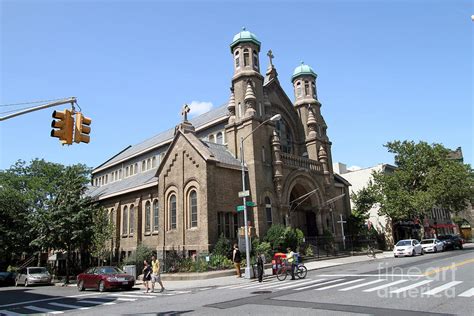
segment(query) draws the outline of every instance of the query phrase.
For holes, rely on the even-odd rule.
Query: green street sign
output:
[[[252,201],[246,201],[246,206],[252,207],[256,206],[256,203]]]
[[[243,211],[244,210],[244,206],[243,205],[239,205],[238,207],[237,205],[237,211]]]

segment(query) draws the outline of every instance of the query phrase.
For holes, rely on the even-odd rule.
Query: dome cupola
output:
[[[295,68],[295,69],[291,78],[293,82],[297,77],[302,76],[311,76],[315,78],[317,78],[317,75],[312,68],[308,65],[304,64],[303,60],[301,63],[302,64]]]
[[[248,31],[247,31],[245,27],[243,27],[241,32],[237,33],[234,37],[232,42],[230,45],[231,51],[232,51],[234,47],[240,43],[245,42],[251,42],[258,46],[260,50],[261,42],[257,39],[256,35]]]

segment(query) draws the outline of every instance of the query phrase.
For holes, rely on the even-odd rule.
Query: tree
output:
[[[362,229],[365,229],[365,224],[369,217],[369,211],[377,201],[376,191],[371,181],[368,186],[363,188],[357,192],[351,194],[351,199],[354,205],[351,211],[348,221],[348,225],[349,231],[352,236],[356,236],[359,235]]]
[[[112,240],[115,230],[115,226],[108,213],[106,209],[102,208],[98,208],[93,215],[93,236],[91,242],[90,249],[93,256],[98,258],[99,266],[106,259],[107,255],[110,251],[106,246],[108,242]]]
[[[422,141],[418,143],[411,141],[396,141],[385,144],[389,152],[395,154],[395,164],[397,168],[393,173],[374,173],[374,185],[376,192],[376,198],[380,205],[380,214],[388,216],[392,221],[422,218],[435,206],[440,206],[455,214],[466,208],[467,202],[474,194],[473,172],[470,166],[448,158],[449,150],[439,144],[429,144]]]

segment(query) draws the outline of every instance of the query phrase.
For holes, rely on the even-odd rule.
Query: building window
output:
[[[264,115],[264,109],[261,102],[258,103],[259,114],[262,118]]]
[[[170,214],[170,229],[176,229],[177,225],[176,220],[177,220],[176,199],[176,195],[172,194],[174,195],[171,195],[169,204]]]
[[[150,159],[147,159],[147,170],[152,168],[152,159],[148,158]]]
[[[258,70],[258,54],[254,49],[253,54],[253,56],[254,68]]]
[[[305,81],[305,87],[304,85],[305,89],[305,94],[306,96],[310,95],[309,86],[309,82],[307,81]]]
[[[291,132],[287,125],[286,125],[284,121],[277,121],[276,125],[276,129],[280,138],[281,148],[283,152],[288,153],[292,153],[292,137]]]
[[[134,172],[135,175],[138,171],[138,163],[135,163]]]
[[[222,132],[218,132],[220,133],[217,133],[216,139],[216,143],[219,144],[223,144],[223,136]]]
[[[141,171],[143,172],[147,169],[146,160],[144,160],[143,162],[142,160],[142,164]]]
[[[236,213],[223,212],[219,212],[217,213],[218,219],[218,235],[225,234],[223,235],[227,238],[233,238],[237,237],[238,221],[237,219],[238,217]]]
[[[127,166],[125,170],[125,177],[128,177],[129,175],[129,167]]]
[[[248,49],[245,49],[244,52],[244,65],[245,67],[249,66],[249,53]]]
[[[152,159],[152,168],[155,168],[156,166],[156,157],[155,155]]]
[[[236,51],[235,56],[235,67],[238,68],[240,67],[240,60],[239,51]]]
[[[122,169],[119,169],[118,174],[119,175],[119,179],[122,179]]]
[[[312,82],[312,91],[314,99],[317,99],[316,90],[315,84],[316,83]]]
[[[209,142],[214,143],[215,143],[215,138],[213,134],[212,134],[210,135],[209,136]]]
[[[244,117],[245,113],[244,106],[243,104],[239,102],[238,106],[239,110],[239,115],[240,117]]]
[[[145,233],[149,233],[151,230],[151,206],[149,201],[147,201],[145,205]]]
[[[129,214],[129,233],[132,234],[134,233],[135,219],[135,209],[133,203],[130,207]]]
[[[155,200],[153,203],[153,231],[157,232],[159,229],[159,207],[158,200]]]
[[[122,235],[127,235],[128,229],[128,207],[126,206],[124,206],[122,216]]]
[[[266,217],[267,225],[268,227],[272,225],[272,210],[271,201],[269,197],[265,197],[265,205]]]
[[[190,205],[189,207],[191,215],[190,217],[191,221],[191,228],[199,226],[198,225],[198,212],[197,199],[197,195],[196,190],[192,190],[189,197]]]
[[[301,91],[302,93],[301,86],[301,82],[298,81],[296,85],[296,96],[299,97],[301,96]]]
[[[266,147],[262,146],[262,153],[261,151],[262,155],[262,161],[265,162],[266,161],[265,152],[265,148]]]

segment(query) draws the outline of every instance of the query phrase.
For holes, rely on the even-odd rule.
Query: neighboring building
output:
[[[316,74],[310,66],[302,64],[296,68],[291,79],[294,87],[295,103],[291,102],[279,83],[277,71],[272,63],[273,55],[269,52],[270,61],[264,77],[260,73],[260,42],[254,34],[244,30],[235,36],[230,46],[234,71],[231,83],[231,95],[228,103],[191,120],[187,120],[187,108],[183,108],[183,121],[176,126],[136,145],[127,147],[93,170],[91,195],[110,211],[111,220],[116,224],[116,233],[112,246],[113,252],[122,258],[131,254],[140,243],[155,249],[160,257],[173,250],[183,251],[188,255],[210,252],[221,234],[235,241],[243,224],[243,214],[235,209],[243,200],[237,196],[242,187],[240,139],[244,136],[244,156],[246,164],[247,188],[250,192],[249,200],[255,202],[257,206],[249,208],[249,221],[257,235],[263,236],[272,224],[281,223],[302,229],[306,236],[321,236],[324,230],[333,231],[332,219],[342,214],[346,217],[349,212],[348,182],[333,174],[331,146],[316,89]],[[281,114],[281,120],[276,122],[268,121],[275,114]],[[333,233],[340,237],[340,228],[336,227]]]

